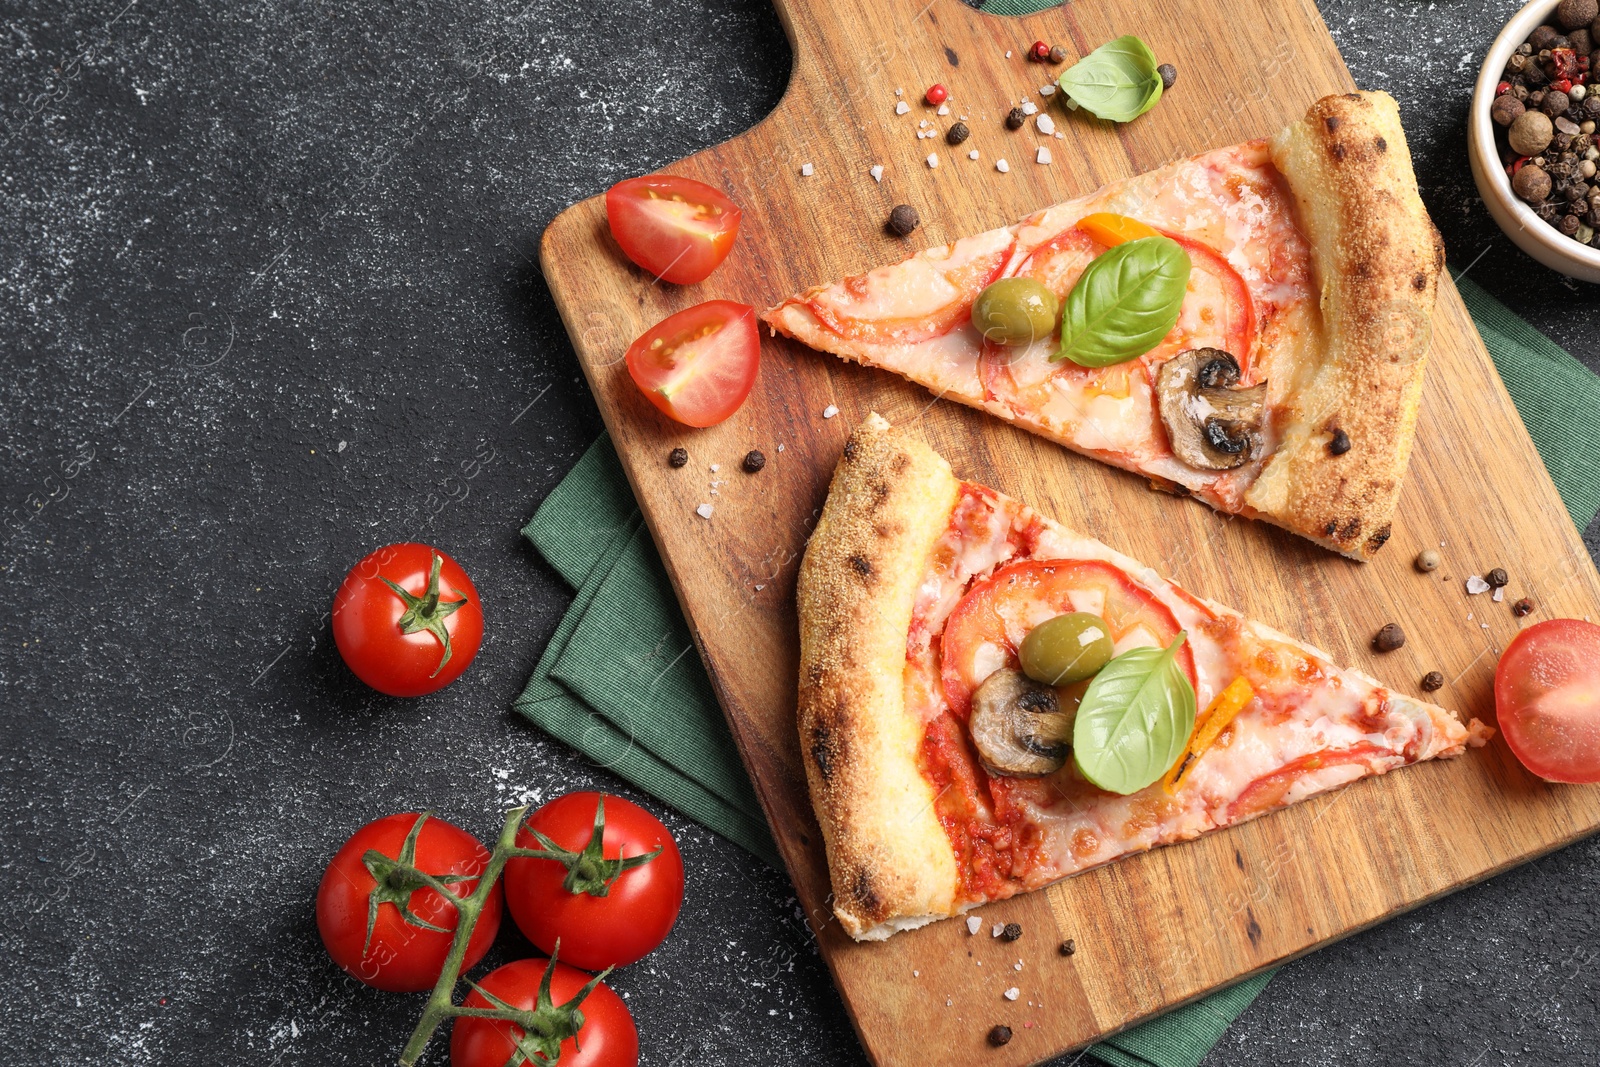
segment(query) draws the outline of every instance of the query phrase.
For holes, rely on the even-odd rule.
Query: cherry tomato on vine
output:
[[[469,577],[455,561],[424,544],[398,543],[374,551],[351,568],[335,595],[332,614],[333,637],[343,660],[358,677],[376,690],[397,697],[419,696],[439,690],[462,674],[478,652],[483,637],[483,618],[479,596]]]
[[[524,1027],[508,1020],[464,1016],[455,1020],[450,1045],[452,1067],[504,1067],[511,1063],[542,1064],[559,1062],[560,1067],[637,1067],[639,1048],[637,1028],[624,1001],[599,979],[556,960],[528,959],[506,964],[484,977],[462,1003],[464,1007],[512,1009],[529,1013]]]
[[[713,300],[685,309],[661,321],[633,342],[624,357],[631,377],[650,402],[671,419],[700,429],[720,423],[739,409],[753,387],[759,368],[759,332],[753,307],[726,300]]]
[[[1511,750],[1529,771],[1547,780],[1566,783],[1600,783],[1600,625],[1573,619],[1554,619],[1526,628],[1506,647],[1495,672],[1495,695],[1498,724]]]
[[[695,284],[709,276],[733,248],[742,216],[740,209],[718,189],[695,180],[671,175],[651,175],[618,182],[604,195],[610,231],[630,260],[657,277],[676,284]]]
[[[524,935],[544,952],[551,952],[559,941],[563,959],[588,970],[633,963],[662,943],[675,922],[683,900],[684,872],[680,851],[668,829],[648,811],[622,798],[591,792],[575,792],[555,799],[529,816],[518,831],[517,846],[547,851],[550,858],[514,858],[507,863],[503,879],[512,916]]]
[[[403,813],[379,819],[358,829],[331,859],[316,895],[316,914],[319,933],[331,957],[340,967],[367,985],[388,991],[405,992],[428,990],[435,985],[450,949],[457,918],[454,904],[415,876],[418,871],[434,876],[459,896],[470,895],[491,856],[480,842],[460,828],[427,814]],[[490,893],[469,939],[463,970],[476,964],[487,951],[499,927],[502,907],[499,887]]]

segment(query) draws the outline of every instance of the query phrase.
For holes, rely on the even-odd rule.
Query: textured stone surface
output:
[[[0,559],[10,609],[0,614],[0,792],[6,816],[0,867],[13,908],[0,943],[17,976],[0,1021],[7,1062],[370,1064],[390,1060],[414,1021],[417,999],[367,991],[331,969],[317,943],[310,902],[326,858],[356,825],[393,810],[429,808],[486,836],[500,807],[590,784],[628,791],[506,711],[567,601],[563,584],[520,543],[516,528],[601,428],[534,260],[539,232],[565,204],[739,132],[778,102],[790,59],[766,0],[617,0],[604,18],[575,0],[220,4],[71,1],[9,5],[0,42]],[[1600,1052],[1596,967],[1600,845],[1588,842],[1401,918],[1287,968],[1208,1063],[1588,1063]],[[687,905],[677,930],[660,952],[614,979],[640,1020],[647,1064],[859,1063],[859,1052],[782,876],[669,811],[690,865]],[[1323,7],[1359,80],[1400,97],[1430,204],[1456,264],[1591,364],[1600,367],[1595,294],[1534,266],[1500,237],[1474,198],[1460,130],[1474,68],[1510,1],[1376,7],[1342,0]],[[401,703],[364,691],[337,662],[324,614],[342,572],[374,545],[421,536],[470,569],[485,599],[489,641],[471,672],[443,695]],[[513,932],[502,935],[496,961],[528,951]]]

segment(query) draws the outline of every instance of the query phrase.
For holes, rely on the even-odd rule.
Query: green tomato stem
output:
[[[421,1018],[397,1061],[403,1067],[413,1067],[437,1028],[450,1016],[493,1017],[518,1023],[520,1014],[500,1008],[482,1009],[457,1007],[453,998],[472,933],[486,903],[497,884],[507,861],[515,855],[527,851],[515,848],[516,833],[528,807],[522,806],[508,812],[488,864],[471,894],[463,898],[453,893],[446,894],[456,903],[458,916],[451,946],[440,975],[430,995]],[[433,885],[435,891],[441,891],[441,886]]]

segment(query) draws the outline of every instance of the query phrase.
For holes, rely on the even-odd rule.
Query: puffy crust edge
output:
[[[1272,141],[1272,158],[1293,192],[1320,288],[1325,343],[1319,363],[1302,371],[1283,418],[1284,438],[1245,501],[1262,516],[1354,559],[1367,560],[1385,543],[1413,443],[1444,247],[1422,204],[1395,100],[1384,92],[1358,92],[1324,97]],[[1349,437],[1350,450],[1335,456],[1327,447],[1339,430]]]
[[[946,461],[925,445],[894,431],[875,413],[852,433],[834,474],[827,499],[799,570],[797,596],[800,628],[799,735],[811,796],[828,854],[834,912],[852,938],[874,939],[954,913],[959,880],[954,852],[934,809],[935,797],[917,762],[924,726],[906,711],[904,695],[906,648],[915,597],[925,575],[929,553],[948,525],[960,488]]]

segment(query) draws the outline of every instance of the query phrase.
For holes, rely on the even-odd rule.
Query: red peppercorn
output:
[[[1509,92],[1511,88],[1511,84],[1507,81],[1501,81],[1496,85],[1495,95],[1498,96],[1503,95]]]
[[[1050,47],[1044,41],[1036,41],[1030,46],[1029,55],[1033,60],[1043,62],[1048,60],[1050,56]]]
[[[1552,84],[1552,89],[1565,93],[1570,91],[1572,84],[1571,80],[1566,78],[1561,78]]]
[[[945,102],[948,98],[948,90],[942,84],[936,83],[927,89],[925,97],[928,104],[937,106]]]

